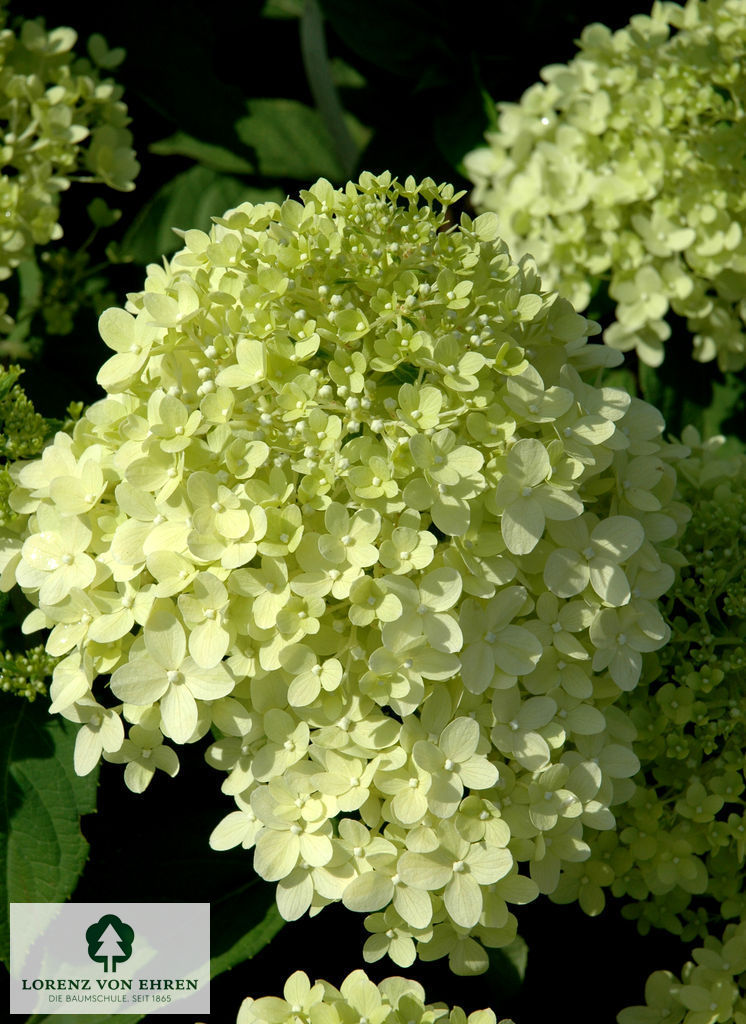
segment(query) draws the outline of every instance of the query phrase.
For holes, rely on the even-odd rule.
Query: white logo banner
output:
[[[11,966],[10,1013],[19,1014],[209,1013],[210,909],[209,903],[16,903],[10,905]]]

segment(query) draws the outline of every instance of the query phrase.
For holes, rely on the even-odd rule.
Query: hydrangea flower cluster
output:
[[[659,365],[672,329],[665,319],[669,310],[687,319],[697,360],[718,360],[722,370],[738,370],[746,364],[746,200],[746,122],[746,3],[742,0],[689,0],[684,7],[672,2],[655,2],[650,16],[635,16],[627,27],[613,33],[602,24],[590,24],[581,35],[579,54],[567,65],[551,65],[541,72],[543,81],[526,90],[519,104],[499,104],[498,130],[488,135],[488,144],[465,157],[466,172],[474,183],[474,207],[499,212],[501,234],[517,257],[528,250],[534,255],[546,284],[570,299],[579,311],[589,305],[592,278],[605,279],[616,306],[616,320],[605,332],[606,343],[622,351],[634,349],[647,365]]]
[[[46,650],[55,657],[51,710],[79,723],[74,765],[84,774],[103,756],[126,765],[125,782],[141,792],[158,769],[173,775],[179,766],[173,747],[218,732],[206,756],[237,805],[211,834],[213,848],[253,847],[255,871],[277,885],[279,911],[290,921],[338,900],[366,917],[368,962],[388,954],[401,966],[446,955],[460,974],[486,969],[485,946],[505,946],[517,933],[509,907],[555,889],[562,865],[589,857],[586,832],[614,828],[611,806],[629,797],[639,763],[631,748],[635,726],[614,703],[639,682],[643,653],[660,649],[670,634],[656,604],[674,578],[675,542],[689,512],[676,496],[675,464],[687,449],[663,442],[661,414],[619,389],[586,383],[584,375],[622,360],[611,348],[587,342],[595,327],[555,293],[544,293],[531,260],[511,261],[491,213],[447,227],[453,187],[365,174],[339,191],[322,179],[295,201],[241,206],[220,218],[209,234],[189,230],[171,263],[149,267],[145,289],[100,317],[101,335],[115,352],[98,374],[107,395],[31,462],[16,466],[10,504],[19,517],[3,534],[3,588],[19,584],[35,604],[24,629],[51,629]]]
[[[714,1024],[721,1021],[742,1024],[746,1019],[746,922],[742,921],[737,924],[729,924],[725,929],[722,941],[708,936],[703,946],[693,951],[693,960],[685,964],[679,981],[670,971],[656,971],[649,978],[645,987],[645,1005],[625,1008],[617,1016],[618,1024]]]
[[[416,982],[400,977],[390,977],[375,985],[361,969],[348,974],[338,989],[322,979],[312,985],[306,973],[299,971],[289,977],[283,989],[283,998],[269,996],[256,999],[245,998],[238,1013],[237,1024],[310,1024],[323,1021],[327,1024],[343,1024],[350,1021],[363,1020],[373,1024],[408,1024],[412,1020],[428,1024],[496,1024],[496,1014],[491,1010],[485,1009],[466,1015],[460,1007],[449,1008],[443,1004],[425,1004],[425,990]],[[499,1024],[513,1024],[506,1019]]]
[[[683,434],[693,454],[678,466],[682,490],[693,511],[681,548],[687,560],[665,602],[665,616],[673,631],[669,644],[658,654],[647,656],[643,677],[647,684],[621,702],[639,732],[635,748],[641,762],[637,791],[619,812],[616,832],[590,841],[592,856],[585,867],[596,875],[594,912],[604,907],[603,886],[632,901],[623,910],[645,934],[652,926],[663,927],[689,941],[730,919],[746,919],[746,896],[743,867],[746,850],[746,812],[744,762],[746,743],[746,702],[743,691],[746,640],[746,455],[719,456],[723,437],[702,442],[692,427]],[[577,894],[577,880],[570,865],[551,898],[565,903]]]
[[[68,27],[46,30],[43,20],[20,20],[16,29],[10,26],[5,2],[0,5],[0,149],[2,172],[0,176],[0,280],[7,278],[13,269],[32,255],[34,247],[62,237],[62,230],[58,222],[60,193],[69,187],[72,180],[98,181],[120,190],[131,190],[139,167],[132,149],[126,105],[121,101],[122,89],[109,78],[102,79],[93,63],[72,53],[78,34]],[[101,37],[93,37],[93,53],[106,67],[112,64]]]

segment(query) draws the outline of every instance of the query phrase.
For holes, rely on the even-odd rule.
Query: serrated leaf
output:
[[[228,209],[246,201],[253,202],[281,201],[285,196],[278,189],[262,190],[248,187],[238,179],[203,166],[196,166],[177,176],[160,189],[134,220],[122,243],[121,254],[124,258],[143,264],[159,260],[161,256],[182,247],[182,241],[173,229],[189,230],[193,228],[209,232],[213,216],[220,216]]]
[[[334,182],[340,182],[346,178],[327,128],[318,112],[292,99],[258,99],[248,101],[249,115],[238,120],[235,125],[239,139],[254,150],[260,174],[269,177],[297,179],[309,183],[319,177],[325,177]],[[370,132],[348,114],[345,120],[359,152],[368,140]]]
[[[222,146],[200,140],[184,132],[177,132],[150,145],[149,151],[157,155],[165,156],[176,155],[190,158],[196,162],[219,172],[229,174],[247,174],[254,170],[253,165],[243,157]]]
[[[31,703],[4,694],[0,703],[0,785],[6,797],[0,808],[0,956],[7,965],[9,954],[9,902],[63,902],[71,895],[87,858],[88,844],[80,831],[80,816],[96,811],[97,771],[82,778],[75,775],[73,768],[73,752],[77,728],[63,719],[50,717],[42,701]]]

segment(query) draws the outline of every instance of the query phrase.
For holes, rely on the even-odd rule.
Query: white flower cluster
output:
[[[289,977],[283,989],[283,998],[274,997],[248,998],[244,1000],[238,1013],[237,1024],[345,1024],[356,1020],[368,1024],[409,1024],[413,1021],[425,1024],[497,1024],[493,1010],[476,1011],[467,1016],[460,1007],[449,1008],[443,1004],[425,1004],[425,990],[416,982],[399,977],[390,977],[375,985],[361,969],[348,974],[338,989],[321,979],[312,986],[307,975],[299,970]],[[513,1024],[505,1020],[500,1024]]]
[[[101,336],[115,351],[98,375],[108,394],[32,462],[17,465],[10,503],[19,518],[4,531],[3,588],[18,583],[37,605],[24,629],[51,629],[46,650],[60,659],[51,684],[52,710],[80,723],[75,770],[89,772],[101,755],[125,764],[128,786],[142,791],[157,768],[173,774],[179,763],[164,737],[180,745],[217,731],[207,761],[228,774],[222,787],[238,804],[211,835],[213,848],[253,847],[255,871],[277,885],[278,906],[288,920],[337,900],[369,916],[368,961],[389,953],[399,965],[447,954],[459,973],[485,969],[484,949],[512,941],[517,923],[507,907],[553,890],[562,864],[589,856],[583,830],[613,828],[612,804],[628,797],[639,764],[630,747],[635,729],[613,702],[638,682],[643,652],[662,647],[669,633],[655,602],[672,583],[675,539],[688,512],[675,498],[675,461],[685,449],[663,443],[661,415],[620,390],[586,383],[582,376],[622,357],[586,339],[594,327],[555,294],[543,293],[531,261],[511,262],[492,213],[446,228],[452,187],[366,175],[339,191],[322,179],[296,201],[241,206],[222,217],[209,234],[187,230],[184,249],[162,267],[150,266],[144,291],[101,316]]]
[[[607,280],[617,319],[605,332],[606,343],[622,351],[634,349],[646,364],[657,366],[672,330],[666,316],[669,310],[687,319],[698,361],[718,360],[722,370],[739,370],[746,362],[746,134],[746,0],[688,0],[685,6],[670,2],[655,2],[650,16],[635,15],[629,26],[613,33],[602,24],[590,24],[581,35],[579,54],[566,65],[551,65],[541,72],[543,81],[526,90],[519,104],[501,103],[498,130],[487,136],[488,145],[466,156],[467,174],[474,183],[474,207],[499,212],[501,233],[515,256],[531,252],[546,283],[583,310],[589,303],[593,277]]]

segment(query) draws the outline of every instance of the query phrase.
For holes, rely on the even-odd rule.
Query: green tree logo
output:
[[[117,963],[127,961],[131,955],[134,932],[131,926],[123,922],[116,915],[108,914],[101,917],[98,922],[91,925],[86,932],[86,940],[88,944],[88,955],[93,961],[104,964],[104,970],[115,972]]]

